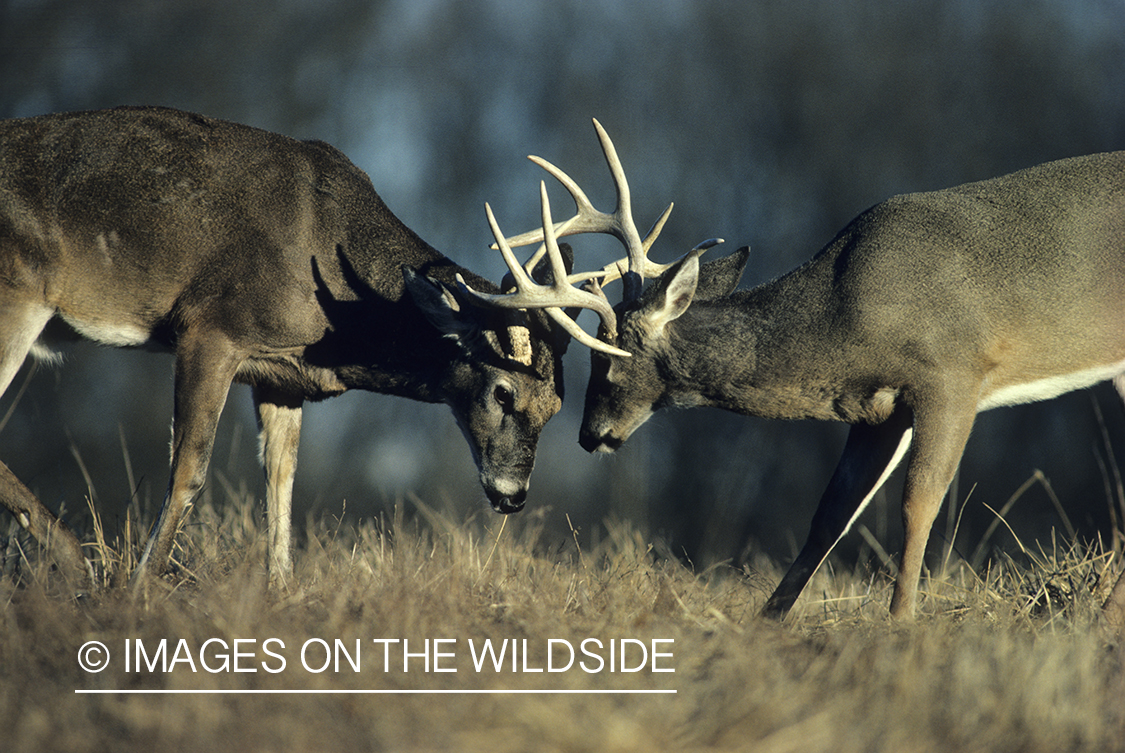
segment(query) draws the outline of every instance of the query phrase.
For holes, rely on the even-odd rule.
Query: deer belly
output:
[[[150,338],[150,333],[148,329],[129,322],[116,322],[89,320],[83,320],[62,316],[63,321],[80,336],[99,344],[116,347],[134,347],[146,344]]]
[[[1049,399],[1068,392],[1088,387],[1116,376],[1125,372],[1125,361],[1021,383],[1005,385],[988,392],[978,404],[978,412],[1001,406],[1013,405]]]

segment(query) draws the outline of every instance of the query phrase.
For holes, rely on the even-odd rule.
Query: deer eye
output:
[[[514,391],[508,386],[504,384],[497,384],[494,388],[493,393],[493,397],[496,402],[505,413],[509,413],[513,412],[515,398]]]

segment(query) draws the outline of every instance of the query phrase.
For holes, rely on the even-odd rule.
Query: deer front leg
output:
[[[172,456],[169,488],[133,578],[134,587],[148,575],[160,575],[167,566],[175,538],[194,498],[204,484],[217,426],[238,362],[233,346],[214,332],[182,335],[177,349],[175,371]]]
[[[1109,597],[1103,605],[1103,614],[1106,621],[1110,626],[1125,633],[1125,570],[1122,570]],[[1120,397],[1125,401],[1125,373],[1115,377],[1112,381]]]
[[[908,463],[902,505],[904,540],[899,574],[896,580],[890,607],[891,616],[898,619],[911,619],[914,613],[917,589],[929,535],[947,490],[955,474],[976,415],[976,391],[951,391],[943,395],[925,399],[915,408],[915,433],[911,457]]]
[[[47,554],[58,566],[60,572],[70,585],[88,587],[93,585],[94,577],[91,565],[85,558],[79,541],[66,525],[59,520],[11,471],[4,463],[0,462],[0,502],[13,513],[17,520],[46,550]]]
[[[266,479],[269,584],[271,589],[283,589],[292,575],[291,549],[291,521],[292,491],[296,466],[302,416],[302,399],[255,387],[253,392],[260,433],[260,453]]]
[[[852,426],[841,458],[815,513],[806,543],[763,609],[763,616],[778,619],[784,618],[814,573],[855,519],[896,467],[910,445],[913,414],[906,406],[901,406],[883,423],[878,425],[858,424]]]
[[[0,503],[13,514],[21,526],[47,550],[47,554],[56,562],[70,584],[93,586],[93,570],[84,556],[78,539],[15,475],[4,463],[0,462]],[[53,309],[30,297],[25,297],[6,287],[0,300],[0,395],[5,392],[29,353],[34,343],[53,314]]]

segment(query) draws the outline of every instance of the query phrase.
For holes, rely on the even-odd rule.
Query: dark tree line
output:
[[[895,193],[933,189],[995,175],[1058,157],[1125,147],[1125,6],[1108,0],[954,1],[806,0],[620,2],[596,5],[570,1],[277,0],[263,3],[28,0],[0,5],[0,117],[140,103],[172,105],[337,145],[369,173],[386,202],[412,228],[446,254],[496,279],[504,267],[488,246],[482,204],[491,201],[505,227],[524,229],[536,223],[538,171],[522,157],[539,153],[567,169],[604,205],[613,195],[588,119],[596,115],[613,134],[633,186],[638,224],[646,226],[670,200],[677,206],[654,257],[673,258],[704,237],[719,236],[755,248],[744,285],[772,278],[809,257],[857,212]],[[564,528],[563,512],[589,530],[607,513],[627,516],[700,560],[735,555],[749,539],[775,554],[789,554],[789,536],[799,540],[842,443],[843,426],[771,423],[701,410],[659,417],[612,460],[588,458],[575,444],[588,356],[576,345],[568,356],[568,404],[543,435],[530,506],[550,506],[549,523]],[[89,468],[100,504],[118,510],[136,486],[155,504],[164,489],[171,393],[170,358],[77,348],[61,370],[39,369],[0,435],[0,456],[54,507],[81,508],[86,485],[77,457]],[[308,410],[296,496],[315,510],[370,512],[411,492],[459,511],[482,505],[466,447],[443,408],[356,394]],[[996,411],[980,420],[962,469],[959,496],[999,505],[1037,468],[1042,468],[1085,535],[1109,531],[1109,506],[1101,469],[1124,455],[1107,448],[1093,404],[1100,405],[1110,447],[1125,447],[1125,416],[1111,391],[1100,388],[1041,405]],[[248,394],[233,390],[215,458],[215,494],[226,484],[259,485]],[[1020,535],[1041,536],[1059,521],[1041,489],[1032,489],[1013,520]],[[578,262],[601,265],[613,245],[581,239]],[[988,517],[969,516],[962,530],[970,548]],[[897,510],[871,512],[871,527],[894,527]],[[24,369],[0,405],[6,411],[28,370]]]

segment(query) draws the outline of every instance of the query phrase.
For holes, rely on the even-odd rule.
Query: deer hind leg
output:
[[[17,520],[47,551],[71,584],[93,585],[93,570],[83,554],[80,543],[68,527],[46,508],[6,465],[0,462],[0,502],[15,516]],[[0,303],[0,395],[5,392],[53,313],[50,308],[39,304],[14,300],[5,300]]]
[[[974,400],[958,400],[956,396],[970,393],[950,390],[940,397],[930,399],[916,409],[915,430],[912,453],[907,468],[902,505],[904,540],[899,573],[895,583],[890,609],[892,617],[909,620],[914,614],[917,589],[929,535],[949,486],[955,474],[976,415]]]
[[[172,453],[169,487],[160,511],[151,531],[143,554],[132,579],[135,588],[147,574],[160,575],[167,567],[176,535],[196,495],[204,484],[219,418],[239,362],[235,349],[221,334],[209,331],[182,333],[176,352]]]
[[[273,589],[284,589],[292,573],[291,548],[291,516],[293,484],[296,466],[302,416],[302,398],[280,394],[270,390],[255,388],[253,392],[260,433],[260,455],[266,479],[269,585]]]
[[[780,619],[785,616],[820,565],[898,464],[911,443],[913,414],[906,406],[901,406],[883,423],[878,425],[858,424],[852,426],[841,458],[815,513],[806,543],[763,609],[763,616]]]

